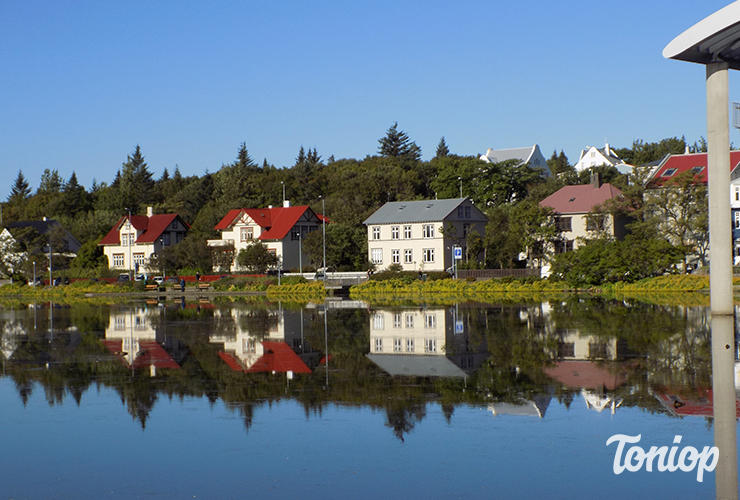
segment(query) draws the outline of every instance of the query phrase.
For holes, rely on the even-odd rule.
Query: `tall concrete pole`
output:
[[[712,315],[733,315],[732,252],[730,193],[729,118],[728,65],[722,61],[706,64],[707,108],[708,179],[710,253],[711,264],[710,271],[710,302]]]

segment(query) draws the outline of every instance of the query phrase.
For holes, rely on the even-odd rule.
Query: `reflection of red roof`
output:
[[[230,228],[240,219],[242,214],[248,215],[256,224],[265,229],[259,236],[259,240],[280,240],[286,237],[291,229],[307,211],[308,218],[316,217],[321,223],[321,216],[314,214],[308,205],[305,206],[264,208],[256,209],[242,209],[230,210],[224,218],[216,225],[214,229],[219,230],[225,230]]]
[[[174,220],[177,219],[184,227],[189,229],[189,225],[182,220],[177,214],[160,214],[149,217],[136,215],[131,217],[131,223],[138,233],[143,231],[136,240],[135,243],[151,243],[157,241]],[[122,226],[126,221],[128,217],[121,217],[118,221],[105,237],[101,240],[100,245],[120,245],[120,230]]]
[[[139,341],[140,350],[137,354],[134,364],[134,368],[140,368],[153,365],[157,368],[166,368],[179,369],[180,367],[162,347],[155,341]]]
[[[702,184],[707,184],[707,153],[692,153],[694,154],[669,155],[659,166],[648,183],[648,187],[654,187],[661,186],[669,180],[674,178],[685,172],[697,167],[697,173],[695,177],[698,182]],[[731,171],[740,161],[740,151],[730,151],[730,165]],[[663,175],[667,173],[671,175]]]
[[[560,382],[564,385],[571,388],[579,388],[594,389],[605,388],[609,390],[615,389],[624,383],[626,379],[623,374],[613,373],[606,368],[603,364],[599,364],[589,361],[574,361],[562,361],[551,367],[546,367],[544,371],[546,375]]]
[[[141,368],[154,365],[157,368],[166,368],[179,369],[180,367],[162,347],[155,341],[139,341],[139,345],[140,349],[134,362],[134,368]],[[127,363],[123,357],[122,346],[122,341],[119,339],[104,339],[101,343],[114,354],[125,364]]]
[[[596,206],[601,204],[622,194],[620,190],[607,182],[598,188],[594,188],[593,184],[565,186],[540,202],[540,206],[545,207],[550,207],[557,213],[561,214],[584,213],[588,213]]]
[[[276,372],[285,373],[289,371],[296,373],[311,373],[311,371],[305,364],[285,342],[281,342],[263,341],[264,354],[247,370],[248,373],[263,372]]]
[[[232,370],[237,371],[245,371],[237,359],[232,355],[223,351],[219,351],[217,356],[221,357]]]
[[[682,399],[681,397],[664,393],[656,393],[656,397],[665,408],[674,416],[692,416],[713,417],[713,393],[712,389],[706,389],[701,391],[700,396],[696,399]],[[736,416],[740,419],[740,402],[736,401]]]

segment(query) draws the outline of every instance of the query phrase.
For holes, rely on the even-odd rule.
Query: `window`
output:
[[[382,352],[383,350],[383,339],[381,338],[376,338],[375,341],[375,352]]]
[[[116,267],[124,267],[125,263],[124,262],[124,254],[113,254],[113,266]]]
[[[409,225],[405,225],[404,228],[404,238],[407,239],[411,239],[412,237],[412,226]]]
[[[162,236],[163,244],[168,246],[169,244],[170,246],[170,233],[163,233]]]
[[[698,175],[703,171],[704,167],[702,166],[696,166],[692,168],[691,171],[693,175]]]
[[[241,228],[241,241],[252,241],[253,239],[253,228],[251,227],[244,227],[246,228]]]
[[[373,329],[376,330],[383,330],[384,328],[384,317],[383,313],[375,313],[373,316]]]
[[[415,348],[414,343],[414,339],[412,338],[407,338],[406,341],[406,352],[414,352]]]
[[[437,352],[437,340],[435,339],[425,339],[424,344],[424,351],[427,353],[432,353]]]
[[[465,218],[470,218],[471,216],[471,207],[469,206],[465,206],[464,208],[465,214]]]
[[[423,262],[426,263],[433,263],[434,261],[434,249],[423,249],[422,254],[423,252]]]
[[[423,225],[422,230],[422,234],[423,238],[434,238],[434,226],[430,224],[426,224],[428,225]]]
[[[382,258],[382,249],[380,248],[375,248],[371,250],[371,259],[372,263],[377,264],[382,264],[383,259]]]
[[[126,322],[125,317],[121,316],[121,317],[116,316],[118,317],[115,317],[114,330],[125,330],[126,328]]]
[[[734,197],[735,201],[740,201],[740,187],[735,187],[734,190]]]
[[[145,264],[145,260],[144,253],[134,253],[133,256],[133,260],[135,264],[137,264],[141,265]]]
[[[677,171],[677,168],[670,168],[666,170],[661,175],[661,177],[670,177],[674,175]]]
[[[425,328],[436,328],[436,315],[434,314],[426,314],[425,317]]]
[[[178,229],[178,224],[177,220],[173,220],[172,225],[171,223],[171,228],[174,230]]]
[[[567,232],[572,231],[572,217],[556,217],[556,227],[559,232]]]
[[[243,339],[243,352],[246,353],[256,353],[256,342],[254,338],[246,338],[248,339]]]
[[[400,237],[400,233],[399,226],[392,226],[391,229],[391,239],[394,240],[398,240]]]
[[[608,351],[606,343],[600,342],[589,342],[589,358],[596,359],[608,359]]]
[[[470,230],[470,224],[468,223],[464,223],[463,226],[463,237],[466,237],[468,234]]]
[[[595,158],[595,152],[593,151],[590,152],[590,157],[593,158]]]
[[[291,233],[291,240],[299,240],[301,236],[300,230],[301,231],[299,226],[296,226],[292,228]]]
[[[555,253],[558,254],[573,251],[573,240],[569,240],[557,240],[555,243]]]
[[[605,216],[601,215],[590,215],[586,217],[586,227],[587,231],[604,231],[606,223],[605,222]]]
[[[734,228],[736,229],[740,229],[740,211],[735,211],[734,214]]]
[[[398,313],[395,313],[394,316],[394,320],[393,327],[396,328],[401,328],[402,326],[402,314]]]
[[[402,340],[399,338],[395,338],[394,341],[393,351],[396,352],[401,352],[402,350]]]
[[[463,208],[462,206],[458,206],[457,210],[458,218],[463,218]]]
[[[406,314],[405,317],[405,324],[406,328],[413,328],[414,326],[414,315],[412,314]]]
[[[396,264],[400,263],[400,250],[396,249],[392,249],[391,252],[391,263]]]
[[[412,249],[405,249],[404,252],[404,263],[407,264],[412,264],[413,262],[413,253]]]
[[[380,227],[376,226],[372,227],[372,239],[375,240],[379,240],[380,238]]]
[[[575,357],[575,343],[566,343],[560,342],[558,345],[558,357],[562,358],[569,357]]]

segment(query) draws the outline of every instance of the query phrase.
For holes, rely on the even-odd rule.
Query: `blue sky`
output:
[[[587,145],[629,147],[636,138],[651,141],[683,135],[692,143],[706,133],[704,67],[662,58],[662,49],[683,30],[729,3],[725,0],[636,2],[455,1],[216,1],[5,1],[0,3],[0,173],[0,201],[4,201],[20,168],[35,190],[44,168],[57,169],[65,180],[75,171],[81,183],[109,182],[138,143],[155,177],[178,166],[183,175],[202,175],[234,160],[240,143],[245,141],[252,158],[282,167],[292,165],[301,145],[317,149],[321,157],[360,158],[377,153],[378,140],[395,121],[422,148],[424,160],[431,158],[442,135],[454,154],[478,154],[488,149],[540,145],[545,156],[562,148],[573,163]],[[736,73],[730,76],[730,100],[739,100]],[[740,143],[737,130],[731,131],[731,142]]]

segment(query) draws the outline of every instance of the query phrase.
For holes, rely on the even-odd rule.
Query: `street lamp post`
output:
[[[164,256],[164,247],[163,238],[160,238],[160,258],[162,266],[163,280],[167,279],[166,278],[166,270]]]
[[[458,177],[458,178],[460,185],[460,198],[462,198],[463,197],[462,192],[462,177]]]
[[[325,198],[321,195],[322,205],[322,220],[323,242],[323,258],[324,277],[325,281],[327,272],[326,267],[326,228],[325,205]]]
[[[299,228],[299,271],[302,275],[302,232]]]
[[[282,192],[283,206],[285,206],[286,195],[285,192],[285,182],[283,181],[281,181],[282,188]]]
[[[126,237],[128,247],[129,261],[128,260],[130,275],[130,280],[133,281],[133,271],[132,252],[131,245],[132,247],[131,228],[132,230],[131,217],[131,210],[129,207],[128,212],[127,235],[127,239]]]

